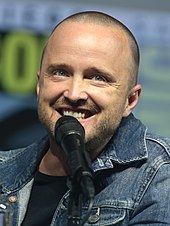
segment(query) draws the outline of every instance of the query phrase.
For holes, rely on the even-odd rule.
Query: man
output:
[[[22,149],[6,152],[1,152],[0,175],[3,192],[12,201],[13,211],[13,226],[67,225],[67,214],[69,195],[69,189],[67,185],[67,178],[70,172],[65,153],[55,141],[54,129],[57,121],[64,115],[69,115],[77,118],[85,130],[85,145],[92,161],[92,167],[94,172],[95,196],[90,216],[84,225],[151,225],[158,226],[170,224],[170,140],[148,133],[145,126],[133,116],[132,111],[138,102],[141,91],[141,85],[137,83],[137,78],[139,62],[139,52],[137,43],[131,32],[121,23],[108,15],[98,12],[81,12],[67,18],[55,27],[44,49],[38,79],[37,89],[38,101],[38,112],[40,120],[48,132],[48,137],[44,138],[28,147]],[[82,217],[87,214],[87,202],[83,200],[82,207]]]

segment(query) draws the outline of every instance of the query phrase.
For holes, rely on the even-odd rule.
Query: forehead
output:
[[[59,60],[59,57],[65,56],[70,54],[76,58],[81,57],[83,60],[83,57],[98,57],[99,60],[103,54],[103,62],[105,57],[107,57],[107,61],[112,64],[112,60],[117,61],[121,61],[122,57],[127,59],[128,63],[130,58],[129,53],[130,55],[128,40],[127,36],[124,31],[121,30],[117,27],[106,26],[97,24],[80,22],[71,22],[66,21],[59,25],[52,34],[49,39],[44,55],[43,64],[52,63],[54,63],[50,61],[55,61],[55,59]],[[116,64],[116,62],[113,63]]]
[[[75,41],[75,45],[79,44],[79,40],[80,40],[89,45],[92,41],[93,41],[95,45],[95,41],[101,41],[101,48],[104,43],[106,43],[107,48],[107,44],[116,43],[117,46],[121,46],[126,44],[128,47],[128,39],[126,33],[122,30],[116,26],[115,27],[111,26],[108,26],[94,23],[80,22],[75,22],[65,21],[56,28],[49,39],[47,47],[52,48],[56,45],[60,46],[64,42],[69,44],[71,42]]]

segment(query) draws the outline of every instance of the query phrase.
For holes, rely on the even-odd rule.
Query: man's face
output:
[[[88,149],[97,155],[106,144],[114,133],[120,122],[123,117],[128,115],[127,110],[129,90],[128,92],[129,66],[129,61],[131,61],[131,57],[127,39],[124,33],[120,30],[93,24],[70,22],[66,22],[60,25],[52,35],[47,46],[43,60],[39,82],[37,86],[38,100],[38,111],[40,120],[45,126],[51,136],[53,136],[55,123],[58,119],[64,115],[71,115],[78,119],[85,129],[85,141]]]

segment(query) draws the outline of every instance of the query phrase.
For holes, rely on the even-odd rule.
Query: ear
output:
[[[38,79],[36,88],[37,94],[37,96],[39,96],[40,86],[40,71],[37,72],[37,77]]]
[[[137,104],[140,97],[141,91],[141,86],[142,85],[138,84],[130,90],[130,93],[127,100],[125,108],[123,115],[123,117],[127,117],[133,110]]]

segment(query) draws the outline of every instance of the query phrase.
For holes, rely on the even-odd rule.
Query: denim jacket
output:
[[[123,119],[119,128],[109,143],[98,158],[92,164],[95,176],[96,194],[91,214],[88,221],[84,226],[107,226],[111,225],[122,226],[141,226],[146,225],[161,226],[170,225],[170,139],[148,133],[145,126],[131,114],[129,117]],[[8,197],[11,202],[13,210],[13,226],[20,226],[25,214],[34,178],[35,172],[42,158],[49,146],[48,138],[47,137],[25,148],[14,150],[0,152],[0,180],[2,184],[3,195]],[[67,226],[67,211],[69,194],[69,190],[63,197],[57,207],[50,226]],[[86,215],[88,206],[87,202],[82,204],[82,217]]]

